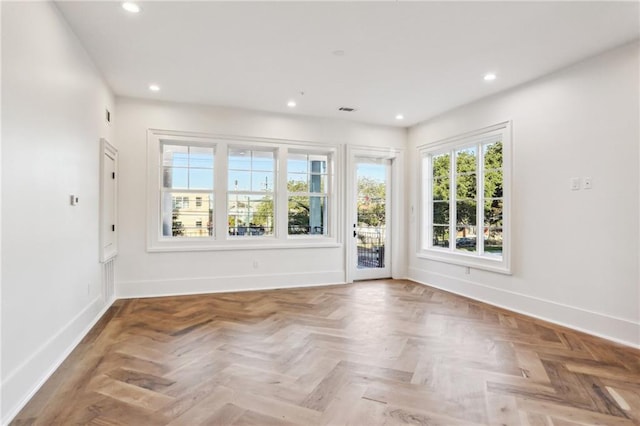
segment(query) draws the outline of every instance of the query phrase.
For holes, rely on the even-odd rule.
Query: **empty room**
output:
[[[1,1],[0,425],[558,425],[640,425],[640,3],[636,1],[425,2]]]

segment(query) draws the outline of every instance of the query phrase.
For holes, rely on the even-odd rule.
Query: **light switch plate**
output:
[[[580,189],[580,178],[576,177],[572,177],[574,178],[570,178],[570,189],[575,191]]]

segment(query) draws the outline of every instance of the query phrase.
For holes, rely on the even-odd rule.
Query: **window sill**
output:
[[[508,275],[513,275],[509,264],[505,257],[501,259],[494,259],[487,257],[482,257],[463,254],[465,253],[455,253],[447,251],[435,249],[424,249],[417,252],[416,257],[451,264]]]
[[[316,241],[300,240],[283,242],[281,241],[247,241],[229,240],[217,243],[205,242],[202,244],[195,244],[192,242],[169,242],[165,244],[159,243],[155,246],[151,247],[147,247],[147,252],[151,253],[158,252],[186,252],[209,251],[231,251],[254,250],[270,250],[293,249],[333,248],[342,247],[342,244],[334,241]]]

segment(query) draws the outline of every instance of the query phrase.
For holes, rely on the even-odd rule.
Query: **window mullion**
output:
[[[478,256],[482,256],[484,253],[484,178],[484,152],[482,142],[477,145],[478,154],[476,157],[477,162],[476,167],[478,171],[476,178],[477,186],[476,184],[477,198],[477,210],[476,215],[477,221],[476,226],[476,248]]]
[[[450,220],[449,243],[449,250],[453,251],[455,250],[457,230],[456,225],[457,220],[456,201],[456,195],[457,191],[456,182],[456,166],[455,151],[453,148],[450,152],[450,168],[449,179],[450,183],[449,188],[450,192],[449,196]]]
[[[275,237],[279,240],[286,241],[288,234],[288,204],[287,181],[287,165],[288,147],[280,147],[276,152],[276,166],[275,168],[277,181],[275,187],[274,201],[275,215]]]
[[[433,172],[433,158],[434,158],[433,154],[424,155],[421,157],[423,174],[426,168],[428,179],[425,179],[423,175],[422,180],[423,186],[426,182],[426,186],[422,191],[422,195],[423,199],[422,208],[423,215],[427,218],[426,222],[421,224],[422,228],[422,237],[426,239],[422,244],[422,248],[434,248],[433,240],[434,242],[433,222],[434,224],[432,208],[434,199],[433,194]]]
[[[228,234],[228,213],[227,188],[228,148],[227,143],[219,143],[216,148],[215,163],[214,210],[214,239],[221,240],[227,238]]]

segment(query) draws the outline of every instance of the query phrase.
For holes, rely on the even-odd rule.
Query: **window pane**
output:
[[[463,173],[472,172],[476,171],[476,165],[477,149],[475,146],[456,151],[456,173]]]
[[[450,234],[448,226],[444,226],[434,225],[433,228],[433,247],[449,247],[449,234]]]
[[[497,256],[501,257],[503,249],[503,233],[502,228],[496,227],[490,227],[485,231],[484,250],[485,254],[492,256]]]
[[[299,174],[289,173],[288,176],[287,190],[290,192],[308,192],[309,189],[307,180],[308,174]]]
[[[228,183],[228,191],[248,191],[251,189],[250,186],[251,181],[249,172],[241,171],[231,171],[231,169],[228,173],[229,182]]]
[[[456,240],[456,249],[465,251],[474,252],[476,251],[476,227],[457,227]]]
[[[308,197],[302,196],[294,196],[288,198],[288,235],[307,235],[311,234],[316,235],[321,235],[326,234],[326,197],[322,196],[312,196]]]
[[[251,187],[251,191],[273,191],[273,172],[253,172],[252,174]]]
[[[476,189],[477,184],[476,179],[476,174],[475,173],[471,174],[460,175],[456,176],[456,193],[458,199],[475,199],[477,194]]]
[[[486,198],[499,198],[503,196],[503,177],[502,170],[494,170],[492,171],[486,171],[484,179],[484,193]]]
[[[433,223],[441,225],[448,225],[450,222],[450,211],[448,202],[441,202],[433,201]]]
[[[287,171],[290,173],[301,173],[305,175],[305,177],[308,172],[308,156],[305,154],[301,154],[289,153],[287,160]]]
[[[186,168],[164,167],[163,172],[163,187],[166,188],[184,189],[188,189],[188,169]]]
[[[163,166],[188,167],[188,146],[162,144],[162,148]]]
[[[434,179],[433,184],[433,200],[449,200],[450,188],[449,181],[449,177],[443,178]]]
[[[310,177],[310,183],[309,192],[316,193],[326,193],[326,175],[312,174]]]
[[[197,194],[191,193],[168,192],[163,194],[162,200],[162,235],[166,237],[209,237],[213,235],[213,197],[211,193],[199,193]],[[200,222],[200,227],[196,224]]]
[[[213,169],[213,159],[214,157],[213,148],[195,147],[190,147],[189,152],[189,168],[202,168]]]
[[[445,178],[449,176],[450,166],[450,156],[447,152],[446,154],[440,154],[442,155],[433,156],[432,161],[433,177],[436,178],[440,177],[441,178]]]
[[[290,153],[288,156],[288,192],[301,192],[326,193],[327,177],[327,167],[328,155],[313,155]]]
[[[502,142],[495,142],[497,143],[487,144],[483,146],[484,152],[484,166],[486,170],[494,169],[498,169],[502,167],[503,160],[502,159]]]
[[[476,201],[469,200],[467,201],[460,201],[456,202],[456,215],[457,225],[467,225],[476,226],[476,215],[477,211],[476,208],[477,204]]]
[[[213,189],[213,169],[189,169],[189,189]]]
[[[327,174],[327,167],[328,155],[309,155],[310,169],[310,173],[316,173]]]
[[[251,170],[251,152],[250,150],[235,148],[229,148],[228,160],[228,168],[231,170]]]
[[[484,223],[485,227],[490,226],[494,227],[497,226],[502,227],[503,211],[503,199],[493,199],[491,200],[485,200],[484,211]]]
[[[274,171],[274,152],[252,151],[252,169],[260,171]]]
[[[273,235],[273,198],[269,196],[238,194],[230,194],[228,201],[228,213],[229,235],[246,236],[250,236]]]

